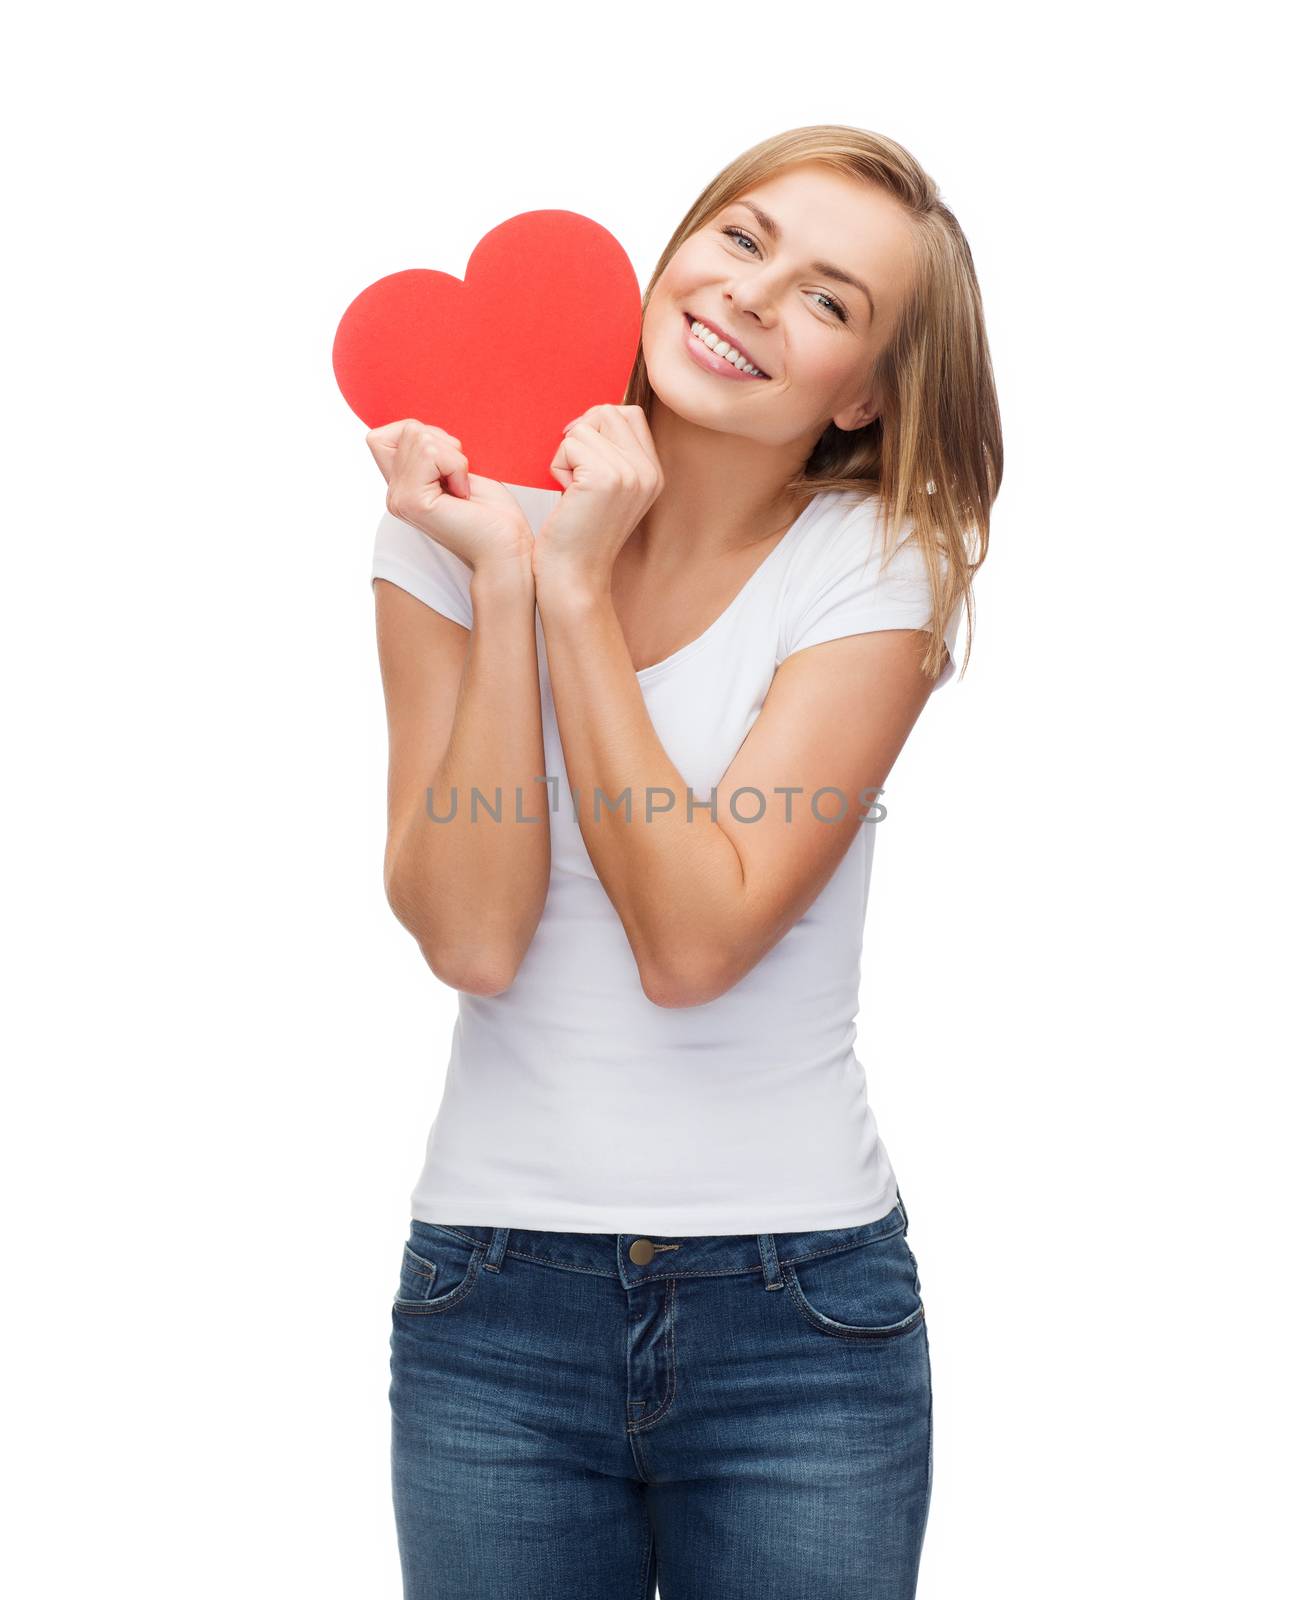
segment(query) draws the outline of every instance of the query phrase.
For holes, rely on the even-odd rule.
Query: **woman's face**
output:
[[[645,312],[642,341],[649,381],[659,401],[687,421],[776,446],[819,436],[831,420],[848,429],[867,425],[879,411],[871,380],[875,361],[890,339],[911,284],[913,266],[909,218],[888,193],[823,167],[807,163],[745,191],[682,244],[659,279]],[[745,375],[713,355],[691,333],[691,316],[711,324],[766,377]]]

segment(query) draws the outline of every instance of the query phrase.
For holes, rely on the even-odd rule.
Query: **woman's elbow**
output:
[[[446,985],[461,992],[488,997],[503,993],[513,983],[524,952],[473,942],[450,942],[451,929],[435,926],[428,906],[397,877],[391,876],[385,881],[387,900],[396,918],[415,940],[429,969]]]
[[[440,947],[419,938],[418,942],[424,959],[433,974],[449,987],[463,993],[489,998],[503,994],[515,980],[520,958],[514,954],[506,952],[478,950],[447,951]]]
[[[694,1007],[708,1003],[728,991],[738,980],[741,974],[705,954],[698,959],[660,960],[647,959],[639,964],[641,986],[646,996],[653,1004],[670,1009]]]

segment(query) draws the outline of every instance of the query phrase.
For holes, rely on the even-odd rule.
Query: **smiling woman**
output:
[[[670,301],[682,296],[687,314],[710,319],[716,306],[734,307],[735,320],[712,324],[719,338],[743,341],[748,359],[774,379],[819,390],[829,411],[824,429],[794,466],[784,488],[800,500],[822,490],[846,490],[874,497],[885,510],[893,544],[905,529],[927,562],[934,605],[924,669],[932,674],[942,666],[943,629],[960,601],[971,616],[973,579],[987,556],[991,507],[1002,483],[1003,455],[1000,416],[972,253],[960,227],[930,178],[903,147],[882,136],[834,124],[787,131],[741,155],[713,180],[683,218],[655,267],[644,297],[645,336],[624,399],[651,414],[662,386],[649,381],[658,348],[649,330]],[[873,400],[859,411],[838,407],[848,394]],[[761,437],[783,446],[786,436],[770,426]],[[785,419],[767,391],[768,421]],[[752,293],[761,293],[767,307],[749,309]]]
[[[928,175],[893,141],[854,129],[821,127],[786,133],[741,156],[694,203],[658,262],[644,297],[641,345],[624,404],[595,406],[566,429],[553,462],[556,491],[492,484],[441,430],[406,422],[368,437],[389,487],[372,562],[390,742],[386,891],[434,973],[461,991],[444,1092],[416,1188],[392,1315],[393,1483],[406,1595],[486,1597],[532,1592],[786,1597],[913,1596],[931,1491],[933,1402],[924,1301],[900,1186],[870,1106],[855,1037],[878,796],[931,692],[957,678],[957,641],[1002,471],[998,414],[970,249]],[[500,793],[499,822],[450,801]]]

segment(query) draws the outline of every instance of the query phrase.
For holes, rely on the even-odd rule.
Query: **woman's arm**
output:
[[[892,768],[933,687],[920,669],[928,640],[918,629],[894,628],[856,634],[800,649],[779,667],[761,712],[718,788],[715,821],[706,801],[689,813],[685,782],[655,734],[609,592],[569,577],[536,580],[553,693],[570,786],[578,792],[579,821],[592,863],[624,925],[648,998],[663,1007],[702,1004],[731,988],[786,934],[833,875]],[[760,821],[739,821],[731,812],[731,792],[760,788],[767,804]],[[753,818],[761,808],[756,794],[738,794],[739,815]],[[675,793],[674,808],[659,813],[666,796],[654,795],[646,810],[646,792],[659,787]],[[838,792],[821,796],[814,816],[811,797],[828,786]],[[630,810],[612,809],[628,789]]]
[[[432,972],[453,988],[480,995],[497,995],[509,986],[538,926],[547,891],[550,863],[548,797],[544,769],[535,624],[535,594],[528,528],[519,554],[488,558],[473,569],[470,585],[473,621],[469,631],[384,578],[374,580],[378,643],[389,734],[388,821],[384,873],[387,898],[400,922],[414,935]],[[470,816],[473,787],[501,815],[498,823],[479,799],[476,821]]]

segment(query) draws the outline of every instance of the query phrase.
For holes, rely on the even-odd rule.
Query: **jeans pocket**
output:
[[[456,1231],[413,1220],[408,1240],[403,1247],[398,1288],[393,1301],[393,1310],[406,1315],[428,1315],[442,1313],[463,1302],[475,1287],[489,1246],[465,1237]]]
[[[882,1340],[905,1336],[925,1318],[916,1259],[906,1241],[904,1228],[853,1246],[781,1264],[787,1297],[811,1328],[819,1334],[850,1339]]]

